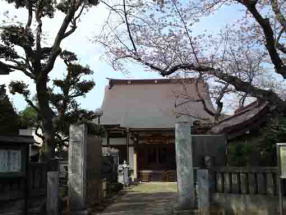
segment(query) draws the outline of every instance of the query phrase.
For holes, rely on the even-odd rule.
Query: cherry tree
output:
[[[95,37],[94,41],[102,44],[106,49],[106,57],[116,70],[124,70],[125,63],[133,62],[143,65],[146,69],[159,72],[163,76],[169,76],[180,73],[188,74],[208,81],[209,85],[219,89],[215,99],[217,107],[216,115],[221,112],[223,96],[227,93],[235,93],[239,98],[239,105],[243,106],[247,97],[257,98],[262,101],[267,101],[277,111],[284,114],[286,110],[286,104],[283,93],[284,89],[286,74],[285,56],[286,52],[286,2],[281,0],[260,1],[256,0],[204,0],[200,1],[194,0],[188,1],[178,0],[150,1],[119,0],[115,1],[103,1],[110,10],[110,15],[100,34]],[[219,34],[213,35],[203,32],[193,31],[194,26],[200,25],[201,18],[210,16],[222,7],[236,7],[242,10],[241,17],[231,25],[223,27]]]

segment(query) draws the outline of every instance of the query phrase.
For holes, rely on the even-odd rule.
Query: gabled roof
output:
[[[9,135],[3,136],[5,135],[0,135],[0,144],[5,143],[3,144],[9,143],[13,143],[26,144],[30,144],[34,143],[34,140],[32,136],[16,135]]]
[[[120,125],[120,127],[131,128],[173,128],[178,118],[185,117],[185,120],[191,121],[198,120],[212,120],[213,117],[205,111],[196,90],[196,79],[113,79],[109,79],[109,87],[106,87],[104,100],[102,105],[103,115],[100,122],[104,125]],[[213,110],[213,107],[209,96],[207,83],[199,80],[198,85],[200,93],[205,100],[206,105],[208,109]]]
[[[231,139],[240,135],[244,134],[249,130],[253,128],[258,126],[266,120],[265,114],[269,111],[269,102],[256,101],[248,105],[235,111],[234,115],[227,118],[222,121],[217,125],[213,127],[212,128],[210,132],[215,134],[219,134],[224,133],[228,135],[228,139]]]

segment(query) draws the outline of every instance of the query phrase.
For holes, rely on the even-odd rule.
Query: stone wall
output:
[[[215,193],[211,195],[212,203],[212,205],[217,207],[219,208],[223,208],[226,214],[245,215],[249,214],[254,215],[270,215],[279,214],[279,203],[278,196],[257,195],[235,194]],[[284,199],[284,203],[285,201],[286,199]]]

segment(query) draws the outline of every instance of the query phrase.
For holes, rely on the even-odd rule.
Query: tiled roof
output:
[[[224,133],[228,134],[229,138],[232,138],[240,135],[245,133],[248,129],[249,130],[267,118],[264,115],[268,112],[269,106],[268,102],[264,102],[256,101],[244,107],[237,110],[234,115],[227,118],[222,121],[211,129],[211,133],[218,134]]]
[[[189,121],[200,120],[212,120],[213,117],[204,110],[202,102],[199,99],[196,89],[196,79],[129,79],[110,79],[109,85],[105,91],[105,95],[102,107],[103,113],[101,123],[105,125],[120,125],[121,127],[132,128],[173,128],[178,118],[184,117],[184,119]],[[214,110],[208,92],[208,87],[203,81],[199,81],[198,84],[201,94],[205,99],[208,109]]]

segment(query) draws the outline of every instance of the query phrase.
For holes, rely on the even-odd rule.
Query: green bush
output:
[[[269,119],[264,127],[255,130],[251,130],[250,134],[246,134],[237,138],[230,143],[228,147],[228,165],[235,166],[248,166],[252,165],[269,166],[276,166],[276,143],[282,142],[286,142],[286,117],[282,116],[277,116]]]

